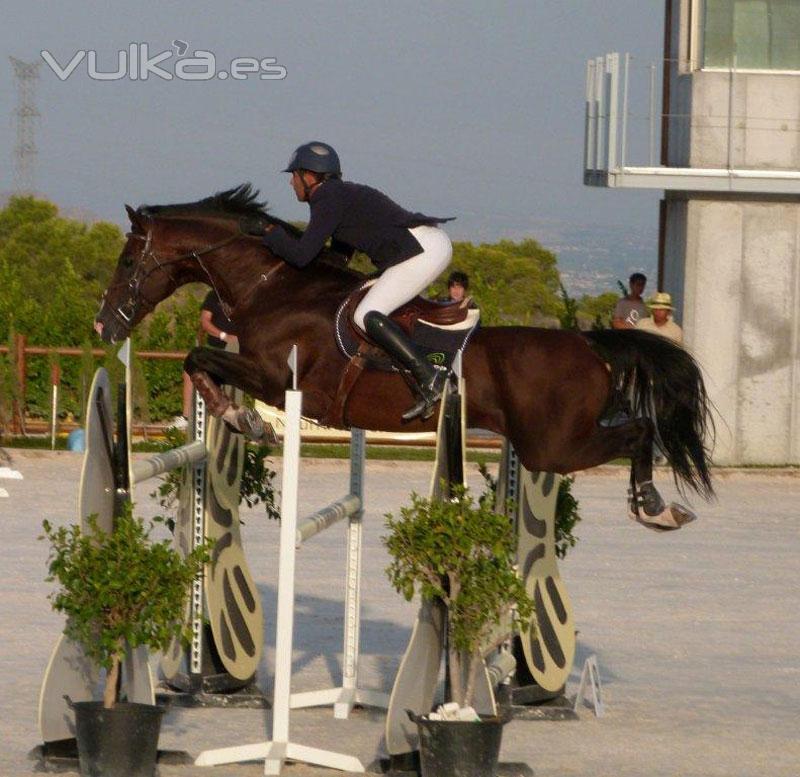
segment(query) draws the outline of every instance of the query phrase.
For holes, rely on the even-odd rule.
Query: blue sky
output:
[[[534,235],[542,225],[615,224],[624,228],[656,228],[658,193],[591,190],[581,184],[585,59],[610,51],[630,51],[639,70],[661,56],[664,8],[662,0],[529,0],[525,2],[268,2],[98,3],[60,4],[23,0],[5,0],[0,42],[0,192],[12,189],[15,91],[8,54],[33,62],[46,49],[63,65],[79,50],[96,50],[99,70],[113,70],[119,50],[146,41],[152,54],[170,49],[175,38],[214,54],[220,70],[235,57],[273,58],[287,71],[284,80],[247,79],[112,81],[91,80],[85,58],[63,82],[43,63],[38,88],[36,188],[68,211],[85,212],[122,223],[124,203],[186,201],[249,179],[260,188],[278,216],[305,219],[308,209],[296,202],[281,170],[295,145],[310,139],[323,139],[339,149],[347,178],[375,185],[409,208],[458,217],[450,232],[459,239],[489,239]]]

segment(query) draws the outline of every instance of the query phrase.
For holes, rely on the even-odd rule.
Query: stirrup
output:
[[[429,386],[423,388],[419,387],[422,397],[417,403],[400,416],[405,423],[418,417],[423,421],[429,419],[433,414],[437,403],[441,398],[444,392],[449,374],[449,371],[441,368],[437,368],[437,372]]]

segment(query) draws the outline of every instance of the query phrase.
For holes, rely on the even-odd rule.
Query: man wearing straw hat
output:
[[[671,295],[665,292],[658,292],[647,302],[652,318],[642,318],[636,323],[636,328],[666,337],[678,344],[682,344],[683,334],[681,327],[671,319],[671,314],[674,309],[672,304]]]

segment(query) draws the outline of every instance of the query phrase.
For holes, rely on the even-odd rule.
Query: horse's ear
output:
[[[145,231],[142,218],[140,213],[129,205],[125,203],[125,208],[132,226],[141,230],[141,231]]]

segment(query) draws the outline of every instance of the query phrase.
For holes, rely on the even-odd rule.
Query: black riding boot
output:
[[[370,311],[365,316],[365,330],[368,336],[387,353],[395,364],[409,371],[416,382],[418,391],[421,397],[420,401],[401,416],[404,421],[411,420],[419,416],[424,420],[430,417],[434,406],[441,396],[446,384],[448,374],[446,370],[438,369],[431,364],[397,324],[386,316],[376,311]]]

